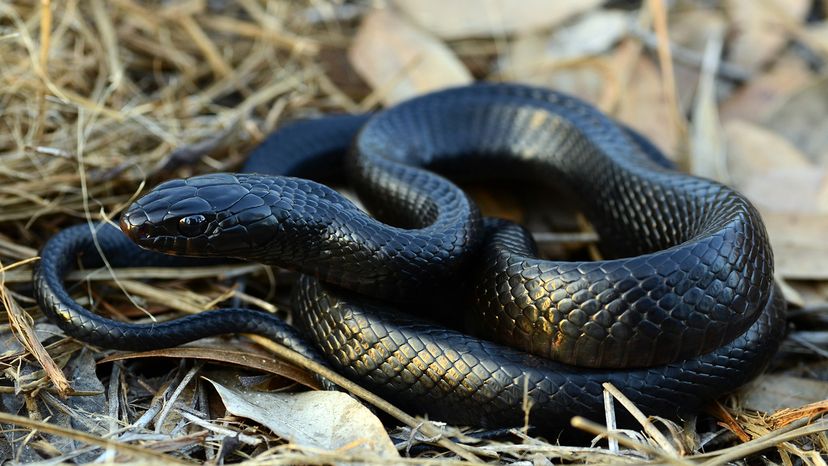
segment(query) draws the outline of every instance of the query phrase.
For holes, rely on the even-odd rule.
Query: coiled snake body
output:
[[[212,174],[163,183],[129,208],[120,221],[128,237],[110,226],[97,231],[99,243],[114,265],[179,264],[186,260],[139,248],[181,255],[244,258],[303,271],[294,293],[295,320],[312,345],[276,318],[263,312],[234,309],[214,311],[158,324],[139,325],[116,322],[96,316],[72,301],[61,282],[80,251],[89,266],[99,262],[87,225],[64,230],[45,245],[35,279],[38,298],[46,314],[72,336],[103,346],[131,349],[171,346],[218,333],[244,332],[268,335],[311,357],[322,358],[342,372],[405,407],[448,422],[477,425],[518,425],[523,423],[525,399],[532,405],[530,422],[544,427],[565,423],[573,415],[595,416],[602,411],[602,382],[612,382],[647,413],[673,416],[698,409],[702,403],[744,384],[763,370],[783,336],[785,305],[772,280],[773,262],[764,227],[754,208],[741,195],[720,184],[673,171],[654,147],[576,98],[527,86],[482,84],[434,93],[401,104],[371,117],[339,117],[296,123],[276,133],[251,155],[242,174]],[[591,262],[563,262],[538,259],[529,233],[509,222],[484,219],[464,192],[435,172],[449,176],[495,176],[559,185],[573,193],[600,236],[602,251],[613,259]],[[393,302],[413,303],[424,296],[456,297],[463,294],[480,315],[472,319],[483,340],[395,311]],[[324,185],[299,178],[321,170],[346,171],[373,218]],[[349,157],[340,157],[358,131]]]

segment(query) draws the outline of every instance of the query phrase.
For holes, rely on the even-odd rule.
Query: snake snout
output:
[[[151,234],[152,230],[152,225],[148,222],[148,218],[146,214],[143,210],[136,210],[133,205],[129,210],[123,213],[120,218],[119,225],[121,229],[130,239],[139,244],[146,240]]]

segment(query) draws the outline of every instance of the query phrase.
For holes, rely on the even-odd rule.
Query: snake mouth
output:
[[[136,244],[142,248],[162,252],[168,254],[180,254],[184,252],[175,246],[175,240],[169,235],[159,230],[158,226],[149,221],[145,212],[141,209],[130,209],[121,216],[119,223],[121,230]]]

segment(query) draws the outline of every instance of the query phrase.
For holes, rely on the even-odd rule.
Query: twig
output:
[[[681,110],[677,92],[670,45],[667,18],[667,8],[664,0],[649,0],[648,4],[653,16],[653,24],[658,42],[658,55],[663,89],[673,121],[673,125],[680,141],[687,141],[687,124]],[[682,157],[685,161],[683,165],[687,168],[686,157]],[[686,150],[681,152],[686,154]]]
[[[704,54],[682,46],[674,42],[670,41],[669,48],[675,61],[691,66],[700,68],[704,61]],[[719,64],[716,70],[716,74],[720,77],[741,83],[752,79],[752,74],[748,70],[736,64],[724,61]],[[655,35],[645,30],[637,25],[633,25],[630,30],[631,34],[645,45],[649,49],[658,51],[659,41]]]
[[[109,79],[113,88],[118,88],[121,84],[123,77],[123,67],[120,59],[117,39],[111,19],[104,6],[102,0],[93,0],[91,3],[95,22],[101,34],[101,41],[106,51],[107,60],[110,73]]]
[[[645,432],[652,437],[661,448],[667,451],[671,454],[677,456],[678,452],[673,445],[638,407],[611,383],[603,383],[603,388],[622,404],[627,411],[641,424]]]
[[[612,395],[605,387],[603,392],[605,415],[605,420],[608,431],[616,431],[616,416],[614,403]],[[617,439],[613,438],[608,438],[608,446],[610,451],[614,453],[619,453],[619,445]]]
[[[708,456],[712,456],[711,459],[701,464],[701,466],[713,466],[722,465],[734,460],[739,459],[797,438],[822,432],[828,430],[828,421],[824,420],[820,420],[810,425],[805,425],[810,421],[807,419],[802,419],[791,424],[785,428],[780,429],[762,437],[737,446],[717,451],[709,455],[699,455],[696,457]]]
[[[214,44],[192,17],[187,15],[179,18],[178,22],[193,40],[195,44],[201,51],[207,60],[216,76],[221,77],[227,76],[233,74],[232,68],[225,61]]]
[[[262,443],[262,439],[252,436],[230,429],[221,427],[210,423],[184,410],[179,410],[178,413],[183,417],[191,422],[208,430],[224,436],[233,437],[246,444],[251,445],[259,445]]]
[[[162,461],[168,464],[182,464],[187,465],[192,464],[168,455],[159,453],[149,449],[128,444],[99,437],[83,432],[7,413],[0,412],[0,422],[26,427],[30,429],[34,432],[39,431],[72,439],[101,447],[114,449],[123,454],[130,454],[135,457],[158,461]]]
[[[586,244],[595,243],[600,239],[596,232],[579,232],[569,233],[547,232],[533,232],[532,234],[533,238],[538,245],[567,244]]]
[[[178,398],[189,383],[196,376],[203,366],[203,362],[198,361],[184,376],[170,396],[170,397],[165,403],[164,407],[155,422],[155,432],[160,433],[167,416],[175,404]]]
[[[590,433],[594,435],[602,435],[607,437],[616,439],[618,443],[632,449],[649,454],[649,455],[660,458],[671,464],[690,466],[694,465],[695,463],[685,460],[672,454],[668,451],[661,450],[641,442],[639,442],[617,432],[613,432],[608,430],[603,426],[582,417],[578,416],[572,418],[571,423],[572,426]]]
[[[260,27],[255,24],[227,17],[207,16],[201,20],[206,27],[217,31],[265,40],[271,45],[277,47],[286,48],[299,54],[314,55],[318,53],[319,49],[319,44],[312,40],[296,36],[280,31]]]

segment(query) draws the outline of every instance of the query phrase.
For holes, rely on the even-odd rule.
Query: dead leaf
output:
[[[742,400],[745,408],[769,413],[786,408],[794,408],[828,399],[828,382],[783,375],[765,374],[744,390]]]
[[[756,70],[777,56],[789,39],[789,33],[785,26],[785,20],[798,22],[804,19],[807,14],[811,4],[811,0],[726,0],[725,9],[735,29],[735,33],[730,45],[729,60],[750,70]]]
[[[734,120],[725,123],[724,128],[728,143],[728,160],[729,168],[734,184],[740,185],[751,178],[764,175],[772,171],[783,168],[811,168],[815,167],[797,148],[786,139],[776,134],[770,130],[752,122],[740,120]]]
[[[319,382],[306,371],[299,369],[292,365],[257,353],[228,350],[212,347],[200,347],[184,346],[179,347],[134,353],[127,353],[117,354],[101,359],[100,363],[129,359],[153,357],[165,357],[178,359],[183,358],[198,359],[225,363],[262,371],[281,376],[315,389],[321,388]]]
[[[299,446],[344,452],[382,458],[399,458],[399,454],[387,434],[381,422],[367,408],[346,393],[331,391],[292,393],[271,393],[252,391],[243,392],[226,387],[214,381],[210,381],[221,397],[228,411],[234,415],[247,418],[266,426],[276,434]]]
[[[824,172],[818,168],[784,168],[768,173],[760,178],[749,179],[740,189],[763,213],[772,212],[795,214],[818,214],[828,212],[825,206],[826,177]]]
[[[808,24],[804,30],[804,37],[809,45],[817,49],[816,51],[824,53],[828,51],[828,22],[824,21],[818,23]]]
[[[789,52],[779,59],[769,71],[751,80],[722,102],[720,109],[721,118],[725,121],[732,119],[742,119],[755,122],[761,122],[774,110],[783,103],[796,91],[802,88],[813,79],[813,73],[801,57]]]
[[[368,14],[361,25],[349,53],[349,59],[356,70],[371,86],[375,93],[384,104],[389,105],[423,93],[448,87],[471,83],[473,77],[447,46],[426,32],[412,25],[389,10],[377,9]]]
[[[799,282],[791,284],[782,277],[779,273],[774,273],[774,279],[778,288],[782,293],[786,301],[791,305],[798,307],[806,307],[808,298],[803,294],[803,282]],[[823,302],[822,298],[819,302]]]
[[[824,233],[828,227],[828,189],[824,170],[816,166],[800,151],[786,139],[759,125],[741,120],[733,120],[725,124],[730,184],[749,198],[760,209],[773,248],[777,275],[789,279],[815,279],[828,278],[828,248],[825,244]]]
[[[726,123],[724,128],[727,145],[727,162],[731,185],[746,195],[762,209],[780,212],[815,212],[819,210],[815,202],[815,197],[821,186],[822,174],[800,151],[784,138],[758,125],[743,120],[734,120]]]
[[[617,114],[618,119],[649,138],[655,145],[669,156],[675,155],[678,145],[678,135],[673,124],[674,118],[664,93],[659,71],[656,66],[649,58],[642,57],[637,63],[626,89],[622,91]]]
[[[518,35],[511,44],[506,55],[500,59],[501,74],[509,79],[531,84],[542,84],[546,77],[544,72],[552,63],[548,64],[544,56],[549,38],[548,33],[537,32],[533,34],[529,33]]]
[[[522,0],[518,2],[503,0],[394,0],[393,4],[412,18],[414,22],[444,39],[456,39],[468,37],[487,37],[508,35],[550,28],[567,20],[602,4],[604,0],[559,0],[552,2],[545,0]]]
[[[604,56],[610,79],[607,84],[610,90],[605,93],[598,108],[616,117],[618,113],[624,91],[628,87],[640,59],[644,50],[644,46],[642,42],[632,37],[629,37],[622,40],[616,48]]]
[[[465,186],[463,189],[473,198],[480,208],[483,215],[493,217],[501,218],[513,221],[519,223],[524,223],[526,215],[526,206],[521,203],[519,197],[513,192],[494,192],[491,190],[473,186]]]
[[[504,70],[505,76],[511,81],[546,87],[575,96],[597,105],[601,100],[607,89],[614,88],[607,83],[607,73],[601,66],[603,60],[599,59],[557,61],[540,59],[543,55],[546,45],[546,39],[539,36],[523,36],[514,43],[508,65],[508,70]]]
[[[66,369],[71,378],[71,385],[73,390],[96,395],[86,396],[73,396],[60,400],[47,395],[51,405],[59,408],[53,411],[49,421],[54,424],[97,435],[105,435],[107,431],[107,425],[106,418],[109,405],[106,398],[104,386],[99,379],[96,372],[95,360],[91,352],[84,350],[69,362]],[[81,447],[82,443],[68,438],[52,437],[49,443],[64,454],[69,454]],[[79,457],[79,461],[88,462],[93,462],[99,454],[87,452]]]
[[[554,60],[560,60],[577,58],[604,53],[620,40],[628,32],[631,19],[627,13],[614,10],[600,10],[584,16],[570,26],[557,30],[550,38],[546,46],[547,56]]]
[[[677,44],[700,53],[704,51],[711,37],[722,37],[727,29],[727,21],[721,10],[705,8],[695,8],[693,9],[678,9],[670,14],[670,39]]]
[[[828,166],[828,78],[822,78],[796,92],[783,104],[774,111],[764,122],[767,127],[785,137],[808,156],[810,160],[821,166]]]
[[[679,9],[670,15],[670,38],[673,43],[695,53],[701,58],[709,39],[724,37],[727,29],[727,22],[722,12],[718,10],[705,8]],[[678,96],[683,108],[690,108],[693,102],[701,68],[699,64],[687,64],[677,59],[674,62]]]
[[[797,408],[785,408],[773,413],[769,418],[773,426],[777,428],[781,428],[801,419],[815,419],[828,412],[828,400],[823,399]]]
[[[774,254],[776,272],[786,279],[797,279],[820,280],[828,279],[828,244],[825,240],[825,233],[828,229],[828,216],[817,214],[792,214],[773,212],[762,212],[762,216],[769,235]]]
[[[607,58],[598,56],[606,52],[627,33],[630,18],[626,13],[600,10],[585,15],[572,25],[561,29],[552,34],[545,33],[523,34],[517,37],[501,62],[503,69],[502,74],[510,80],[543,86],[577,96],[595,104],[601,102],[604,94],[613,88]]]

